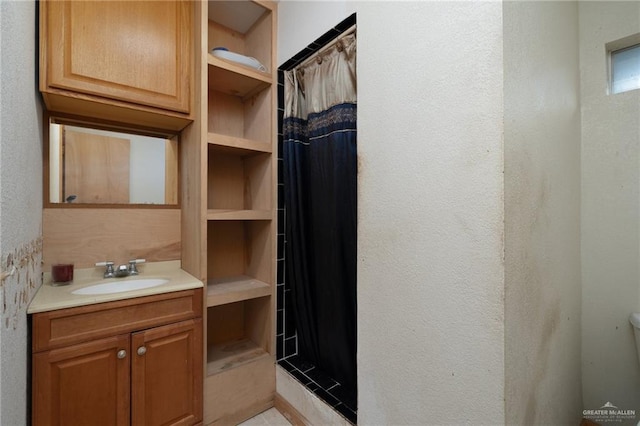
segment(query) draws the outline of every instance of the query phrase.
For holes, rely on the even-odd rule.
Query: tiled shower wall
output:
[[[286,242],[284,233],[286,217],[284,204],[283,163],[283,130],[282,126],[284,111],[284,71],[291,70],[300,64],[346,30],[356,24],[356,16],[354,13],[323,35],[281,66],[278,71],[278,204],[277,275],[277,323],[276,350],[277,362],[302,384],[355,425],[357,418],[357,400],[355,392],[344,388],[336,381],[299,356],[298,357],[297,334],[293,316],[291,290],[287,282],[285,274],[285,248]]]
[[[278,73],[278,186],[278,206],[277,255],[277,314],[276,356],[278,361],[297,354],[297,337],[296,328],[293,319],[293,314],[291,300],[291,291],[285,280],[285,220],[283,170],[283,133],[282,126],[284,110],[283,109],[284,98],[283,71],[279,68]],[[287,315],[287,306],[288,310],[289,315]]]

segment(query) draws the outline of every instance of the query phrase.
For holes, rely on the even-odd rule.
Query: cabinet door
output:
[[[202,323],[201,318],[168,325],[139,332],[132,335],[132,419],[132,425],[191,425],[202,421],[202,388],[203,372]]]
[[[51,87],[175,111],[188,113],[190,100],[191,42],[191,4],[187,1],[43,1],[44,23],[46,27],[45,37],[47,85]]]
[[[130,374],[129,335],[121,335],[39,353],[33,355],[33,425],[128,425],[130,421]]]

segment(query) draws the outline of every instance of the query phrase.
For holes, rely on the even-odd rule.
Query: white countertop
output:
[[[142,264],[138,265],[139,275],[132,277],[103,279],[104,267],[99,267],[74,270],[74,280],[65,285],[53,286],[50,272],[43,273],[43,283],[32,300],[27,310],[28,314],[114,301],[204,287],[202,282],[180,268],[180,261],[167,261]],[[83,295],[71,294],[75,290],[99,283],[114,282],[149,278],[161,278],[168,279],[167,283],[151,288],[106,294]]]

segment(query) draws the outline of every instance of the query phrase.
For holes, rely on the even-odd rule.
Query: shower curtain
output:
[[[356,187],[357,171],[356,148],[356,47],[355,33],[341,38],[309,63],[285,73],[285,106],[283,128],[283,159],[286,225],[285,230],[286,279],[292,291],[299,354],[345,386],[356,389],[356,242],[357,220]]]

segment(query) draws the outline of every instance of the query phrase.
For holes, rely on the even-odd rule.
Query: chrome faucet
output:
[[[94,265],[97,267],[104,266],[107,268],[106,269],[103,276],[105,278],[111,278],[115,277],[115,274],[113,266],[114,266],[114,262],[112,261],[107,261],[103,262],[99,262]]]
[[[128,262],[128,265],[123,264],[118,266],[114,271],[114,261],[109,261],[99,262],[94,265],[97,267],[103,266],[107,268],[106,269],[103,276],[105,278],[112,278],[116,277],[118,278],[138,275],[137,264],[145,263],[145,259],[133,259]]]
[[[139,272],[136,265],[139,264],[144,263],[147,261],[144,259],[132,259],[134,260],[129,260],[128,271],[128,275],[130,276],[134,276],[139,274]]]

